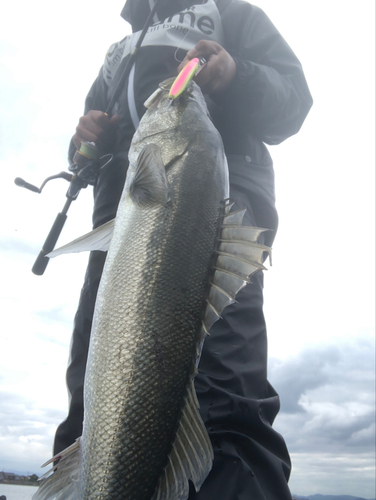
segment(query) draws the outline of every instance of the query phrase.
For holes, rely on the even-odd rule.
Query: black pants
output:
[[[237,297],[237,302],[224,310],[222,319],[215,323],[205,341],[195,385],[200,405],[200,411],[212,441],[215,457],[212,471],[197,495],[192,488],[190,500],[292,500],[287,483],[290,471],[290,460],[283,438],[273,430],[272,424],[279,410],[279,397],[267,381],[267,345],[266,328],[263,313],[263,273],[252,276],[252,283],[241,290]],[[92,319],[97,291],[106,255],[101,252],[93,252],[90,257],[86,276],[75,321],[67,378],[67,383],[70,397],[68,418],[57,428],[54,446],[55,454],[71,444],[82,434],[83,410],[83,388]],[[252,224],[252,220],[247,220],[245,224]]]

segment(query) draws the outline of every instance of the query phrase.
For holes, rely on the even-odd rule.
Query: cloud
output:
[[[23,397],[4,391],[0,391],[0,468],[7,470],[27,470],[41,475],[40,466],[52,454],[51,445],[57,422],[63,421],[66,412],[46,406],[42,406],[31,397]]]
[[[325,385],[328,379],[329,366],[338,362],[339,352],[335,347],[320,348],[316,353],[310,350],[304,351],[294,358],[287,358],[286,360],[270,359],[269,364],[270,378],[278,381],[278,387],[281,394],[282,404],[282,411],[286,413],[298,413],[307,412],[304,406],[301,402],[301,396],[308,391]]]
[[[275,422],[275,428],[284,436],[293,460],[294,468],[292,483],[295,492],[303,494],[324,493],[338,494],[343,493],[370,498],[374,495],[375,397],[375,349],[373,340],[360,338],[335,345],[316,345],[305,349],[297,355],[283,360],[270,359],[270,380],[281,397],[281,411]],[[339,484],[343,485],[341,490],[337,489]]]
[[[294,494],[305,495],[323,494],[330,495],[351,495],[357,498],[359,497],[370,499],[375,497],[374,457],[367,454],[357,454],[356,456],[347,454],[340,455],[328,453],[315,454],[307,453],[293,453],[291,456],[293,465],[292,474],[290,482],[290,489]]]
[[[351,447],[364,451],[364,446],[371,448],[373,444],[366,438],[372,431],[375,399],[374,386],[374,345],[370,339],[360,339],[342,344],[311,347],[306,349],[297,356],[282,360],[270,359],[270,378],[280,395],[281,401],[281,421],[287,426],[286,431],[290,437],[290,446],[293,451],[304,451],[304,447],[309,440],[310,446],[322,450],[325,445],[338,448]],[[300,422],[299,437],[295,435],[296,422]],[[291,421],[295,421],[294,432],[288,428]]]

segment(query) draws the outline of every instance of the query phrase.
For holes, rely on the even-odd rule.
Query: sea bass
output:
[[[95,308],[84,390],[85,413],[83,436],[59,457],[60,461],[54,473],[43,482],[34,499],[137,500],[185,500],[189,493],[188,479],[192,481],[197,492],[212,468],[213,453],[208,434],[200,417],[193,382],[204,337],[225,307],[235,301],[235,295],[249,280],[249,276],[263,267],[263,254],[268,248],[256,242],[263,229],[241,226],[243,211],[230,213],[228,169],[221,138],[210,119],[204,98],[198,86],[192,81],[184,93],[172,103],[167,94],[173,80],[167,80],[145,103],[147,109],[134,136],[129,155],[130,162],[125,185],[115,220],[68,246],[61,251],[81,251],[84,244],[90,249],[108,250]]]

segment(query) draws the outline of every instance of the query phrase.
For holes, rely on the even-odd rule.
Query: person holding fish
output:
[[[190,61],[197,58],[201,67],[194,79],[201,89],[212,120],[222,139],[229,170],[230,199],[234,203],[231,213],[245,208],[244,225],[269,229],[259,233],[258,244],[270,247],[276,234],[278,219],[275,204],[273,162],[265,144],[275,145],[298,132],[312,104],[312,100],[300,63],[288,45],[262,10],[243,0],[161,0],[142,43],[125,85],[117,99],[111,116],[105,113],[121,71],[131,54],[156,0],[126,0],[121,16],[132,25],[133,33],[110,47],[103,66],[86,99],[85,114],[80,119],[68,154],[71,160],[83,141],[94,142],[101,151],[114,154],[112,162],[100,171],[94,190],[93,224],[95,229],[115,218],[125,181],[129,162],[128,155],[135,130],[140,137],[139,123],[146,110],[144,103],[165,79],[176,76]],[[194,380],[201,416],[211,441],[214,457],[211,471],[197,493],[190,476],[189,496],[153,497],[168,500],[176,498],[195,500],[291,500],[288,482],[291,467],[289,455],[282,437],[272,429],[272,423],[279,410],[279,397],[267,380],[267,348],[266,329],[263,311],[263,276],[261,271],[252,276],[252,283],[244,283],[232,304],[224,309],[219,320],[214,323],[204,341],[197,375]],[[93,251],[91,255],[75,321],[67,379],[70,400],[68,417],[57,429],[54,446],[54,454],[59,454],[81,436],[84,416],[83,388],[96,296],[106,256],[104,252]],[[155,150],[149,150],[142,158],[160,158]],[[109,495],[94,498],[123,498]]]

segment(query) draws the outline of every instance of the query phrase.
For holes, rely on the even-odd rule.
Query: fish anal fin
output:
[[[189,493],[189,479],[193,483],[197,492],[211,470],[213,458],[213,452],[210,440],[203,422],[198,411],[198,403],[193,384],[191,380],[189,387],[187,396],[175,440],[169,458],[169,462],[162,474],[154,494],[151,500],[187,500]]]
[[[142,206],[158,204],[165,205],[169,199],[168,190],[168,182],[165,167],[161,156],[160,147],[155,144],[147,144],[140,153],[138,157],[134,175],[129,187],[129,192],[130,196],[134,202]]]

